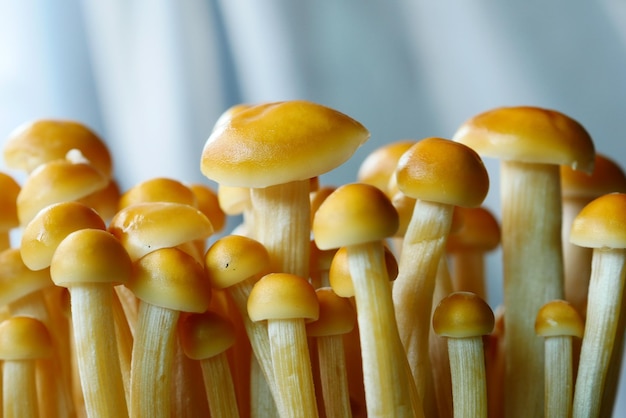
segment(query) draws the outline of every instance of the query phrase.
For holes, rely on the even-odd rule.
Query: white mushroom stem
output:
[[[341,417],[348,418],[352,417],[348,387],[348,378],[343,340],[344,335],[329,335],[327,336],[321,336],[316,338],[317,349],[319,362],[320,376],[324,405],[327,417]]]
[[[204,385],[211,415],[215,417],[232,418],[239,418],[239,414],[232,375],[230,369],[227,352],[226,351],[209,358],[200,360],[204,382]]]
[[[487,417],[487,403],[483,340],[481,336],[464,338],[448,338],[448,348],[452,381],[454,417],[470,417],[474,418]]]
[[[38,418],[39,414],[36,379],[36,361],[32,360],[7,360],[2,363],[3,381],[2,385],[3,391],[3,418]]]
[[[589,287],[588,305],[584,335],[582,343],[579,366],[574,396],[573,418],[591,418],[599,416],[604,385],[613,348],[616,334],[626,271],[626,249],[594,249],[592,259],[592,270]]]
[[[571,417],[573,385],[572,362],[572,350],[573,336],[551,336],[545,338],[545,418],[566,418]]]

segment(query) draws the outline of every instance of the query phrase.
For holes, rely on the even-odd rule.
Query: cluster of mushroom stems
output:
[[[37,120],[14,129],[3,150],[4,166],[23,174],[23,178],[0,172],[0,343],[2,417],[151,417],[418,417],[610,417],[614,408],[623,351],[626,316],[623,299],[626,255],[626,175],[616,163],[596,149],[589,133],[578,121],[555,110],[527,106],[495,108],[467,119],[450,137],[395,140],[374,150],[362,161],[353,181],[338,185],[324,184],[319,178],[348,161],[371,134],[361,123],[334,109],[304,100],[232,106],[217,120],[198,159],[206,184],[165,177],[147,179],[125,190],[119,189],[107,144],[89,128],[75,121]],[[498,216],[484,206],[491,179],[483,158],[500,159]],[[498,249],[502,255],[502,274],[491,278],[486,269],[487,254]],[[502,281],[503,304],[491,307],[486,291],[494,281]]]

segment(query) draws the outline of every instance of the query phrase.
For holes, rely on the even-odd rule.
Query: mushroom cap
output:
[[[546,337],[557,336],[570,336],[582,338],[584,331],[584,322],[581,316],[571,304],[563,300],[554,300],[547,303],[541,307],[537,314],[535,325],[535,331],[538,336]]]
[[[324,106],[306,101],[285,101],[246,107],[215,126],[202,151],[201,170],[206,177],[218,183],[233,186],[260,188],[300,180],[305,180],[325,173],[337,167],[349,159],[358,147],[369,138],[369,132],[358,122],[344,114]]]
[[[216,192],[208,186],[200,183],[194,183],[187,186],[193,192],[196,197],[198,209],[207,216],[211,223],[215,232],[219,232],[224,229],[226,222],[226,214],[219,205],[219,201]]]
[[[59,120],[39,120],[26,123],[16,128],[10,135],[4,145],[4,159],[8,167],[23,170],[29,173],[33,171],[40,165],[59,159],[65,159],[68,152],[75,149],[80,151],[91,164],[107,178],[111,177],[112,169],[111,156],[107,147],[100,137],[86,126],[75,121]]]
[[[441,336],[453,338],[464,338],[481,336],[490,334],[494,327],[495,320],[493,312],[489,306],[485,301],[475,294],[470,292],[455,292],[442,299],[434,311],[432,321],[434,332]]]
[[[210,282],[213,287],[220,289],[226,288],[259,274],[266,273],[270,265],[270,256],[265,246],[259,242],[251,238],[237,235],[227,235],[217,240],[210,246],[205,255],[205,268]]]
[[[398,189],[408,196],[417,199],[465,207],[472,207],[479,206],[486,196],[489,188],[489,179],[487,171],[480,157],[474,150],[460,143],[441,138],[432,137],[420,140],[404,153],[400,159],[396,171],[396,178]]]
[[[219,205],[226,214],[231,215],[238,215],[242,213],[251,206],[251,201],[250,188],[233,186],[228,186],[220,184],[217,192]]]
[[[0,360],[35,360],[49,357],[52,355],[53,345],[51,336],[46,326],[40,321],[32,317],[18,316],[6,319],[0,323]]]
[[[319,316],[317,320],[307,323],[306,328],[308,336],[315,337],[320,337],[347,334],[354,328],[356,320],[356,311],[348,299],[338,296],[330,287],[325,287],[316,289],[319,306]]]
[[[109,283],[113,285],[125,284],[131,276],[132,264],[130,258],[122,245],[113,235],[106,231],[98,229],[81,229],[67,235],[59,244],[53,255],[50,266],[50,275],[56,285],[64,287],[70,287],[77,284],[98,283]]]
[[[32,220],[39,211],[49,205],[56,203],[81,199],[106,187],[109,183],[109,179],[93,166],[86,163],[74,163],[67,160],[55,160],[39,166],[27,177],[17,198],[17,207],[20,224],[25,225]]]
[[[123,209],[129,206],[140,203],[161,202],[169,202],[186,204],[197,208],[197,201],[196,196],[192,190],[180,181],[169,178],[159,177],[144,181],[134,186],[122,194],[119,201],[118,209]]]
[[[394,175],[399,158],[417,141],[414,140],[402,140],[383,145],[372,152],[362,161],[357,174],[357,178],[358,182],[372,185],[377,187],[388,194],[388,187],[390,178]]]
[[[118,212],[111,221],[109,225],[109,231],[119,239],[126,249],[132,260],[136,260],[148,253],[157,249],[167,247],[173,247],[190,241],[207,239],[214,231],[210,221],[201,211],[194,207],[185,204],[168,202],[150,202],[148,203],[139,203],[128,206]]]
[[[593,170],[595,148],[591,137],[580,123],[568,116],[554,110],[528,106],[501,107],[476,115],[462,124],[454,135],[453,140],[469,146],[477,151],[480,155],[530,163],[538,163],[570,166],[577,170],[588,172]]]
[[[500,226],[494,215],[486,207],[465,208],[456,206],[454,215],[458,223],[458,229],[454,230],[449,234],[446,247],[448,252],[452,252],[472,250],[489,251],[494,250],[500,244],[501,232]]]
[[[235,344],[235,332],[233,324],[230,320],[212,311],[207,311],[202,313],[193,313],[185,315],[180,321],[178,329],[180,343],[183,350],[187,357],[196,360],[201,360],[210,358],[222,353]]]
[[[0,190],[2,191],[0,194],[0,232],[7,232],[19,226],[19,221],[17,211],[17,197],[20,193],[21,187],[14,178],[7,174],[0,172]]]
[[[314,217],[312,230],[316,245],[322,250],[382,240],[395,234],[399,225],[399,217],[396,210],[384,192],[373,186],[361,183],[351,183],[339,187],[325,199],[316,212]]]
[[[10,248],[0,252],[0,306],[4,306],[34,292],[51,287],[54,285],[51,279],[49,269],[43,269],[35,271],[28,268],[23,261],[18,248]]]
[[[126,285],[140,300],[150,304],[177,311],[200,313],[206,311],[210,302],[211,290],[202,265],[195,260],[192,256],[176,248],[162,248],[147,254],[135,262],[131,279]]]
[[[105,223],[95,210],[79,202],[62,202],[48,206],[40,211],[26,226],[23,230],[21,240],[20,250],[23,261],[28,268],[34,270],[40,270],[49,267],[54,253],[61,241],[71,233],[80,229],[106,229]]]
[[[592,201],[583,208],[575,218],[572,224],[570,236],[570,242],[581,247],[594,248],[604,248],[621,249],[626,248],[626,194],[622,193],[610,193],[597,198]]]
[[[562,194],[564,198],[583,198],[591,200],[605,194],[616,192],[626,192],[626,175],[620,166],[614,161],[608,157],[601,154],[596,154],[593,172],[590,174],[575,170],[568,166],[560,166],[561,178]]]
[[[105,220],[110,220],[117,213],[119,201],[121,194],[118,183],[115,180],[111,179],[106,187],[78,200],[80,202],[92,208]]]
[[[249,295],[247,306],[250,319],[255,322],[264,320],[287,319],[317,320],[319,316],[319,304],[315,290],[307,280],[299,276],[288,273],[271,273],[264,276],[255,283]]]

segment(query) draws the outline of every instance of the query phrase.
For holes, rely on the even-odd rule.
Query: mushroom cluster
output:
[[[20,126],[10,136],[2,153],[5,165],[26,175],[20,183],[9,173],[0,173],[0,406],[3,417],[157,417],[418,417],[596,417],[612,415],[624,347],[626,256],[626,176],[620,166],[596,151],[590,135],[579,122],[556,110],[528,106],[495,108],[470,118],[448,138],[403,139],[378,148],[364,159],[353,182],[321,185],[320,176],[344,164],[371,135],[362,124],[343,113],[313,102],[297,100],[231,107],[222,114],[209,135],[198,161],[207,184],[162,177],[150,179],[120,191],[109,151],[101,138],[80,122],[40,120]],[[482,204],[491,186],[484,158],[500,158],[500,205],[497,216]],[[484,265],[488,252],[502,248],[502,276],[489,278]],[[490,306],[486,290],[495,279],[503,281],[503,305]],[[230,231],[224,227],[236,217],[242,222]]]

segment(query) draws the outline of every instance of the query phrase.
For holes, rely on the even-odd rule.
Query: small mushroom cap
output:
[[[575,170],[568,166],[560,166],[561,176],[562,194],[564,198],[580,198],[593,199],[612,192],[626,192],[626,175],[620,166],[614,161],[608,157],[601,154],[596,154],[594,168],[591,174]]]
[[[10,248],[0,252],[0,306],[4,306],[34,292],[51,287],[54,285],[51,279],[49,269],[43,269],[35,271],[28,268],[23,261],[18,248]]]
[[[324,250],[362,243],[378,241],[394,235],[399,225],[399,215],[387,196],[379,189],[370,185],[359,183],[353,183],[340,186],[326,198],[315,213],[313,224],[313,234],[317,247]]]
[[[4,146],[4,159],[8,167],[23,170],[29,173],[33,171],[39,166],[54,160],[65,159],[68,152],[74,149],[79,150],[91,164],[107,178],[111,177],[112,169],[111,155],[106,145],[97,134],[84,125],[74,121],[54,120],[39,120],[26,123],[17,128],[11,133]]]
[[[80,202],[92,208],[105,220],[110,220],[117,213],[119,201],[121,194],[118,184],[115,180],[111,179],[106,187],[78,200]]]
[[[0,190],[2,191],[0,194],[0,232],[7,232],[19,226],[19,221],[17,211],[17,196],[19,195],[21,188],[14,178],[7,174],[0,172]]]
[[[132,205],[140,203],[161,202],[169,202],[185,204],[190,206],[197,207],[197,201],[196,196],[191,189],[179,181],[171,178],[158,177],[141,182],[123,193],[120,198],[118,207],[120,210]]]
[[[247,306],[249,316],[252,321],[283,319],[295,319],[316,320],[319,316],[319,304],[315,290],[307,280],[299,276],[287,273],[271,273],[262,277],[253,287],[250,293]]]
[[[307,323],[306,327],[308,335],[312,337],[320,337],[346,334],[353,330],[356,320],[356,313],[354,308],[348,299],[338,296],[330,287],[325,287],[316,289],[319,306],[319,317],[317,320]]]
[[[125,284],[131,276],[132,264],[130,258],[122,245],[113,235],[106,231],[98,229],[81,229],[71,233],[60,242],[51,260],[50,273],[52,279],[57,286],[70,287],[77,284],[96,283],[109,283],[113,285]]]
[[[119,239],[126,249],[132,260],[137,260],[146,254],[159,248],[172,247],[191,241],[207,239],[213,232],[213,227],[210,221],[201,211],[194,207],[185,204],[168,202],[135,203],[119,211],[110,222],[109,231]]]
[[[232,322],[226,318],[212,311],[207,311],[203,313],[193,313],[185,315],[180,321],[178,329],[179,337],[183,351],[190,358],[196,360],[201,360],[210,358],[222,353],[235,344],[235,331]]]
[[[20,250],[23,261],[29,269],[38,270],[49,267],[54,253],[61,241],[71,233],[80,229],[97,229],[106,230],[106,225],[102,218],[91,208],[79,202],[61,202],[42,209],[24,229],[22,233]]]
[[[493,214],[486,207],[465,208],[457,206],[455,209],[454,215],[458,223],[458,229],[451,231],[447,241],[447,251],[451,252],[471,250],[488,251],[494,250],[500,244],[501,232],[499,223]]]
[[[459,206],[472,207],[481,205],[489,190],[489,179],[487,171],[479,155],[472,149],[462,144],[441,138],[430,137],[420,140],[404,153],[400,159],[396,171],[396,178],[398,189],[408,196],[417,199]]]
[[[570,236],[570,242],[581,247],[594,248],[606,248],[621,249],[626,248],[626,194],[622,193],[610,193],[597,198],[587,204],[575,218],[572,224]]]
[[[254,239],[237,235],[227,235],[215,241],[207,251],[205,255],[205,267],[210,282],[213,287],[220,289],[229,287],[254,276],[258,274],[266,272],[270,265],[270,257],[268,252],[264,245]]]
[[[470,292],[455,292],[442,299],[434,312],[432,321],[434,332],[441,336],[453,338],[465,338],[486,335],[490,334],[494,327],[495,320],[493,312],[487,303],[475,294]]]
[[[16,316],[5,320],[0,323],[0,360],[34,360],[51,357],[53,348],[52,341],[49,331],[46,326],[40,321],[34,318],[22,316]]]
[[[505,107],[493,109],[475,116],[463,123],[454,135],[453,140],[469,146],[477,151],[480,155],[530,163],[539,163],[571,166],[574,169],[591,173],[593,169],[595,149],[591,137],[580,123],[568,116],[553,110],[527,106]]]
[[[584,323],[581,316],[571,304],[563,300],[553,300],[542,306],[538,312],[535,324],[535,331],[538,336],[546,337],[559,336],[570,336],[582,338],[584,330]]]
[[[140,300],[150,304],[177,311],[200,313],[206,311],[210,303],[211,290],[202,265],[195,260],[192,256],[176,248],[162,248],[147,254],[135,262],[131,279],[126,285]]]
[[[220,184],[217,192],[219,205],[226,214],[231,215],[237,215],[242,213],[251,206],[250,188],[244,187],[228,186]]]
[[[305,101],[286,101],[249,106],[237,112],[216,126],[207,141],[202,152],[201,163],[201,171],[208,178],[218,183],[230,186],[251,187],[260,188],[300,180],[304,180],[321,175],[337,167],[349,159],[358,147],[369,138],[369,133],[361,124],[344,114],[324,106]]]
[[[224,229],[226,222],[226,214],[222,209],[219,204],[217,193],[207,185],[196,183],[188,185],[188,186],[195,195],[196,197],[198,209],[207,216],[207,217],[211,222],[215,233],[219,232]]]
[[[387,193],[390,178],[394,176],[398,161],[402,155],[417,141],[414,140],[402,140],[387,144],[376,149],[365,158],[360,165],[357,175],[358,182],[372,185]]]

